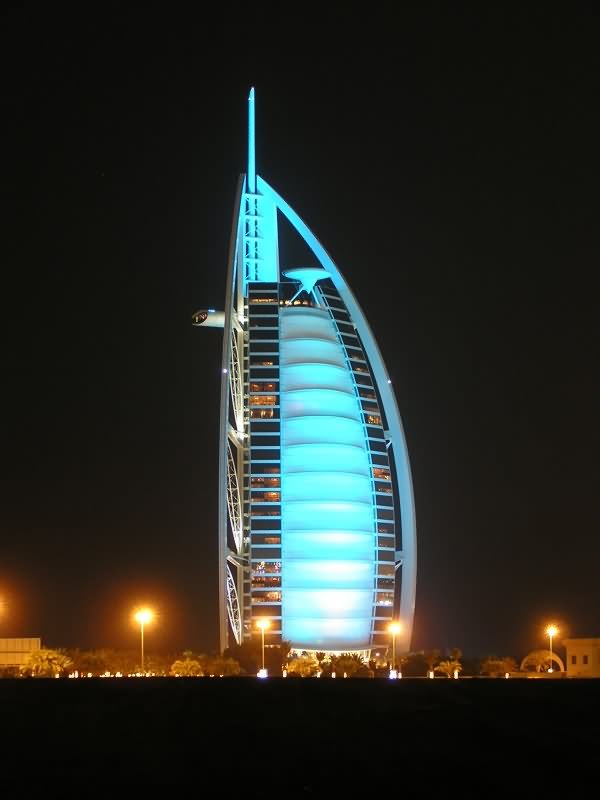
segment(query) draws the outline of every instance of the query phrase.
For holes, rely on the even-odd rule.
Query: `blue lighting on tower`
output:
[[[229,257],[225,313],[195,313],[194,324],[224,329],[221,391],[219,524],[220,644],[224,649],[231,635],[239,642],[254,636],[256,619],[268,617],[270,624],[264,634],[269,644],[287,640],[298,650],[365,651],[388,646],[390,620],[399,618],[403,625],[397,647],[409,650],[413,619],[416,582],[416,530],[411,477],[405,439],[391,383],[372,332],[354,296],[333,260],[293,209],[256,172],[255,141],[255,101],[253,88],[248,100],[248,172],[240,179]],[[314,254],[314,264],[302,267],[280,264],[278,215],[282,215]]]

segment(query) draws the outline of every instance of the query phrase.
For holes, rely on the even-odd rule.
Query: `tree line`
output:
[[[455,675],[500,677],[518,670],[517,661],[512,657],[491,655],[483,659],[465,659],[457,647],[443,654],[436,649],[398,655],[394,666],[386,657],[365,661],[357,653],[345,653],[330,655],[324,652],[292,654],[289,641],[280,645],[265,647],[264,662],[269,674],[273,676],[284,674],[289,677],[386,677],[393,665],[404,677],[424,677],[432,672],[451,678]],[[111,675],[131,676],[141,674],[139,651],[104,648],[93,650],[43,648],[30,654],[28,662],[19,669],[4,670],[4,676],[49,677],[75,675],[79,677]],[[234,644],[221,654],[202,654],[187,650],[179,654],[161,654],[149,653],[145,656],[144,673],[157,676],[187,677],[255,675],[262,665],[262,648],[259,642],[253,640],[240,645]]]

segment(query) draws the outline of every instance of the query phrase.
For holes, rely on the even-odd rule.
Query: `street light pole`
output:
[[[390,678],[396,678],[397,676],[396,664],[395,649],[395,642],[396,634],[401,631],[401,625],[396,622],[392,622],[388,628],[392,635],[392,662],[390,672]]]
[[[144,625],[152,621],[153,617],[153,612],[148,609],[141,609],[134,614],[136,621],[140,624],[141,644],[141,671],[144,672]]]
[[[553,638],[558,632],[557,627],[553,625],[549,625],[546,630],[549,637],[550,647],[550,667],[548,671],[551,673],[553,672],[553,657],[552,642]]]
[[[262,667],[259,673],[259,677],[266,677],[267,673],[265,667],[265,631],[270,625],[269,619],[262,618],[257,621],[257,626],[261,631],[261,639],[262,661]]]

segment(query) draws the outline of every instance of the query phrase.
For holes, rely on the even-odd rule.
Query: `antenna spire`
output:
[[[255,152],[255,90],[252,86],[248,100],[248,165],[247,176],[248,192],[254,195],[256,188]]]

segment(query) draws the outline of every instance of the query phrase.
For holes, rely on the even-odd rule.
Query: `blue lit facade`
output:
[[[376,343],[364,315],[336,265],[293,209],[255,172],[254,139],[254,91],[250,93],[248,173],[240,177],[230,245],[225,310],[196,312],[194,324],[223,328],[220,440],[219,551],[220,589],[220,645],[225,648],[233,636],[238,643],[255,635],[257,618],[268,617],[267,644],[288,640],[294,649],[314,651],[368,651],[389,645],[388,625],[392,619],[403,622],[396,646],[409,650],[413,619],[416,581],[416,537],[413,495],[406,444],[392,387]],[[278,218],[282,214],[314,253],[314,263],[300,269],[279,263]]]

